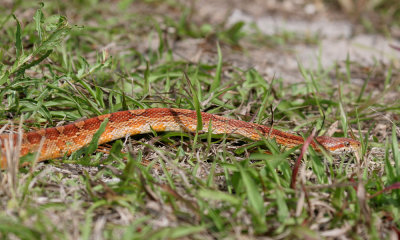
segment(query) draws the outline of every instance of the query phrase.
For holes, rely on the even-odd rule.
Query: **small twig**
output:
[[[369,196],[370,200],[371,199],[385,192],[396,189],[400,189],[400,182],[397,182],[393,184]]]
[[[296,161],[295,165],[292,172],[291,181],[291,188],[294,189],[295,189],[296,181],[300,165],[304,154],[307,150],[308,147],[314,138],[316,131],[316,129],[314,128],[311,134],[305,141],[301,149],[300,155],[299,156]]]

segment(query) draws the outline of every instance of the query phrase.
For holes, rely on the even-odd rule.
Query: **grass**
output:
[[[140,2],[130,9],[129,1],[120,1],[117,9],[107,3],[94,1],[63,3],[47,2],[43,5],[20,1],[1,18],[0,64],[0,124],[17,126],[22,117],[24,130],[43,128],[79,119],[122,110],[155,107],[175,107],[209,112],[264,124],[273,124],[277,129],[302,133],[306,138],[315,126],[321,135],[332,131],[334,136],[345,136],[350,132],[362,141],[363,147],[360,157],[320,155],[310,149],[303,157],[296,183],[291,187],[298,151],[285,149],[270,141],[253,142],[208,134],[156,133],[119,140],[98,148],[95,141],[86,148],[70,156],[19,169],[1,171],[0,237],[6,239],[100,239],[218,238],[266,237],[277,238],[333,238],[342,234],[349,238],[388,238],[392,234],[399,234],[400,224],[400,158],[398,138],[399,120],[393,120],[387,131],[378,134],[374,126],[387,123],[383,116],[397,119],[400,113],[400,103],[384,97],[393,93],[399,99],[396,66],[376,66],[367,76],[384,77],[381,93],[378,98],[368,86],[369,77],[362,87],[353,84],[352,80],[362,68],[358,62],[347,61],[344,67],[336,64],[331,68],[308,69],[298,63],[304,82],[287,84],[283,78],[266,79],[258,70],[234,67],[225,59],[232,49],[245,52],[240,45],[241,41],[275,44],[289,44],[277,36],[263,36],[258,32],[246,32],[241,23],[231,26],[187,23],[183,20],[194,15],[192,8],[172,1],[167,3],[159,1]],[[175,55],[173,43],[190,38],[206,39],[215,53],[211,62],[193,62]],[[158,12],[166,6],[172,13]],[[144,14],[150,7],[154,14]],[[186,13],[181,17],[173,11]]]
[[[339,8],[341,11],[361,24],[364,30],[371,33],[376,32],[381,32],[387,35],[387,36],[391,36],[391,27],[399,27],[400,13],[400,2],[393,0],[375,1],[343,0],[338,2],[330,1],[324,1],[326,5],[330,5]]]

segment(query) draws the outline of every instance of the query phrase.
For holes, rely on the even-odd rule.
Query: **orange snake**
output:
[[[101,144],[131,135],[149,133],[153,131],[158,132],[171,131],[196,132],[197,124],[197,117],[196,112],[192,110],[168,108],[153,108],[149,109],[144,109],[123,111],[107,114],[73,123],[67,125],[33,131],[23,134],[20,152],[20,157],[32,152],[36,152],[40,150],[38,161],[42,161],[50,159],[62,157],[76,151],[91,142],[93,136],[99,128],[101,123],[108,117],[108,121],[105,130],[100,137],[98,144]],[[228,118],[201,112],[203,128],[202,132],[207,132],[211,124],[211,129],[213,134],[233,134],[242,136],[255,141],[260,140],[263,138],[275,139],[277,143],[285,146],[291,148],[304,143],[304,139],[302,137],[284,132],[261,125]],[[360,142],[349,138],[339,138],[333,137],[321,136],[314,138],[318,143],[331,153],[355,152],[360,146]],[[7,163],[6,155],[6,146],[10,147],[9,141],[15,143],[18,138],[18,134],[0,134],[0,153],[1,167],[4,168]],[[313,140],[310,145],[317,151],[321,149]],[[42,140],[42,147],[40,147]]]

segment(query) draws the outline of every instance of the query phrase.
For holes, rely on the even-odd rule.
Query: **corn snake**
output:
[[[194,133],[197,127],[197,117],[196,112],[192,110],[169,108],[152,108],[148,109],[143,109],[122,111],[103,115],[96,117],[61,126],[23,133],[22,138],[22,143],[18,155],[23,156],[31,152],[39,152],[38,162],[50,159],[62,157],[76,151],[91,142],[93,136],[99,128],[101,123],[106,119],[108,120],[105,131],[101,134],[98,145],[131,135],[143,134],[152,132],[179,131]],[[263,138],[275,139],[277,143],[285,146],[291,148],[304,143],[304,139],[300,136],[288,133],[262,125],[228,118],[203,112],[201,112],[204,133],[210,128],[213,134],[233,134],[242,136],[249,139],[257,141]],[[334,153],[354,152],[360,148],[360,142],[349,138],[340,138],[321,136],[316,138],[310,144],[316,151],[320,151],[320,147],[317,142],[329,152]],[[7,165],[6,150],[6,146],[10,148],[10,142],[17,142],[18,134],[0,134],[0,153],[1,167],[3,168]]]

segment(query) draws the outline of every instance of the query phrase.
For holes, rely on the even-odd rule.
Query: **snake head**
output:
[[[330,152],[334,154],[352,153],[356,152],[360,149],[361,143],[358,141],[350,138],[334,137],[321,136],[316,138],[316,140]]]

